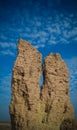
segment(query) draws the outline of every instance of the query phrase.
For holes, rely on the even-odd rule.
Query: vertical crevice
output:
[[[43,74],[44,66],[44,59],[42,57],[42,72],[40,76],[40,81],[39,85],[40,89],[41,89],[44,83],[44,72]]]
[[[40,77],[40,88],[42,88],[43,84],[44,80],[43,82],[43,72]]]

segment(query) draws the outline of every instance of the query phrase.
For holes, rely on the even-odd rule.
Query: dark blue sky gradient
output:
[[[77,119],[77,68],[77,0],[0,0],[0,121],[10,121],[9,113],[9,109],[8,108],[11,98],[11,85],[12,69],[14,65],[14,62],[16,58],[17,54],[17,49],[16,47],[19,39],[21,38],[28,41],[43,54],[43,59],[50,53],[60,53],[62,57],[65,61],[67,65],[70,72],[70,97],[73,104],[75,111],[75,115]]]

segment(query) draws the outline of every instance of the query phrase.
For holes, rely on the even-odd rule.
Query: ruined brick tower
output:
[[[42,71],[42,63],[41,54],[29,43],[25,41],[21,40],[19,40],[18,47],[18,55],[14,65],[12,77],[12,97],[10,107],[10,113],[12,128],[12,130],[60,130],[60,126],[63,120],[69,118],[69,119],[73,119],[74,117],[74,111],[70,101],[69,94],[69,75],[68,70],[65,63],[61,58],[59,54],[52,54],[52,53],[44,59],[44,67]],[[40,81],[40,77],[42,73],[43,70],[43,74],[44,80],[42,88],[41,89],[39,85]]]

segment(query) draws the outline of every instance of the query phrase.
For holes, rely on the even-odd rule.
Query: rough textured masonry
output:
[[[74,119],[74,111],[70,101],[69,94],[69,75],[68,70],[65,63],[61,58],[59,54],[51,54],[45,58],[44,62],[44,66],[42,69],[42,63],[41,54],[29,43],[25,41],[21,40],[19,40],[18,47],[18,55],[14,65],[12,77],[12,97],[10,107],[10,114],[11,118],[12,130],[60,130],[61,123],[66,119]],[[40,77],[43,72],[44,81],[41,89],[39,85],[40,81]]]

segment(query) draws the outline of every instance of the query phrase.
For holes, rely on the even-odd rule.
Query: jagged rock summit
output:
[[[23,40],[19,40],[18,47],[18,55],[14,65],[12,77],[12,97],[10,107],[10,113],[12,128],[12,130],[60,130],[61,123],[66,119],[74,119],[74,111],[70,101],[69,94],[69,75],[68,70],[65,63],[61,58],[59,54],[52,54],[52,53],[44,59],[44,66],[42,69],[42,57],[40,53],[29,43]],[[42,88],[39,87],[40,79],[40,77],[43,72],[43,74],[44,80]]]

